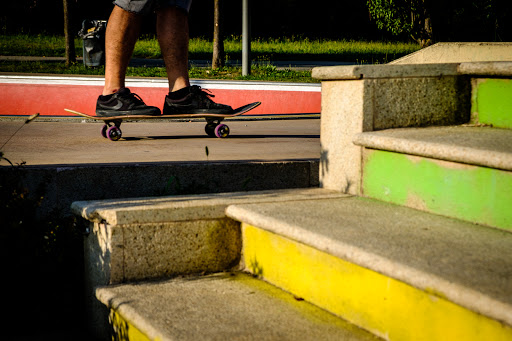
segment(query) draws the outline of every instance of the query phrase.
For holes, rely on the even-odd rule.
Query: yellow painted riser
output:
[[[113,335],[112,340],[140,341],[159,341],[162,339],[159,337],[152,339],[146,335],[142,332],[126,319],[117,311],[111,308],[110,313],[109,320],[114,336]]]
[[[386,339],[393,340],[512,340],[512,328],[459,306],[446,300],[396,280],[317,250],[308,246],[243,223],[243,248],[245,266],[248,270],[260,276],[267,281]]]

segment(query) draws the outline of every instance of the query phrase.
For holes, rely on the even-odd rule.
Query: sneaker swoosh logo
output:
[[[121,101],[117,100],[116,99],[117,103],[114,107],[113,105],[113,107],[109,106],[108,107],[104,105],[100,104],[101,107],[105,109],[114,110],[118,110],[122,108],[123,104]]]

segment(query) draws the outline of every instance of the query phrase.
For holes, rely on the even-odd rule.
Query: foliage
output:
[[[397,36],[409,36],[423,46],[429,45],[432,41],[432,29],[430,25],[431,15],[430,10],[427,6],[430,0],[367,0],[369,12],[379,29],[388,31]]]
[[[512,38],[512,26],[510,18],[512,14],[512,8],[509,0],[470,0],[466,1],[454,0],[367,0],[367,7],[372,20],[379,29],[389,32],[395,36],[403,38],[410,37],[422,45],[428,45],[429,40],[444,41],[506,41]]]
[[[378,28],[388,31],[395,35],[408,34],[412,31],[413,27],[412,23],[410,19],[411,5],[409,1],[401,0],[368,0],[367,3],[369,11]]]
[[[194,66],[194,59],[210,60],[212,53],[213,45],[211,41],[205,38],[195,38],[190,41],[189,53],[191,61],[190,76],[194,78],[213,79],[233,79],[308,82],[313,82],[310,72],[293,70],[285,68],[278,68],[272,63],[276,61],[301,60],[343,61],[357,63],[385,63],[418,50],[419,45],[411,43],[403,43],[317,39],[310,39],[303,36],[275,38],[255,38],[252,43],[252,59],[258,63],[251,70],[251,77],[242,77],[240,67],[229,66],[241,60],[242,41],[240,36],[230,36],[225,41],[226,67],[215,70]],[[56,36],[5,35],[0,37],[0,55],[20,55],[58,57],[64,56],[64,38]],[[63,62],[49,61],[0,61],[0,72],[50,73],[59,74],[71,74],[104,75],[104,67],[88,68],[81,63],[76,63],[66,67]],[[143,36],[135,45],[134,58],[162,58],[157,39],[152,36]],[[166,77],[165,69],[161,67],[129,67],[126,73],[130,76],[153,77]],[[78,56],[82,55],[81,46],[78,40],[75,51]]]

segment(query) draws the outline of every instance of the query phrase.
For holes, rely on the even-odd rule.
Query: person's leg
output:
[[[210,99],[214,96],[203,90],[198,86],[190,86],[188,70],[188,51],[189,41],[188,10],[190,7],[190,1],[180,0],[161,0],[160,6],[157,10],[157,33],[160,46],[166,67],[169,85],[169,93],[165,99],[163,111],[163,115],[205,113],[213,113],[224,114],[232,112],[232,107],[225,105],[216,103]]]
[[[102,95],[114,94],[117,90],[125,87],[125,73],[133,52],[134,47],[139,35],[142,21],[142,16],[125,10],[115,5],[107,25],[105,41],[105,83]]]
[[[96,105],[96,115],[101,116],[140,115],[161,115],[160,109],[156,107],[146,105],[141,98],[125,87],[125,81],[126,71],[134,49],[135,44],[138,38],[143,18],[142,14],[147,13],[151,7],[151,1],[137,1],[125,0],[121,1],[117,0],[108,22],[105,39],[106,64],[105,71],[105,82],[102,94],[98,99]]]
[[[188,13],[183,9],[176,7],[165,7],[157,10],[157,20],[156,27],[158,39],[165,64],[169,83],[169,92],[176,91],[190,86],[188,71],[188,56],[189,38]]]

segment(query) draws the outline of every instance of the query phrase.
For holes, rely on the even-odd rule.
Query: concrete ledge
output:
[[[166,195],[208,193],[282,189],[287,188],[299,188],[318,187],[318,160],[297,160],[293,161],[260,162],[256,161],[222,162],[167,162],[153,163],[149,162],[108,164],[65,164],[33,166],[26,166],[19,170],[24,185],[33,196],[39,195],[44,197],[38,210],[39,215],[44,217],[51,214],[53,220],[56,214],[67,216],[71,214],[69,209],[73,202],[97,199],[110,199],[165,196]],[[0,167],[0,176],[11,171],[11,167]],[[91,153],[91,157],[98,157]],[[107,158],[109,154],[102,154]]]
[[[507,62],[467,62],[459,64],[458,68],[458,72],[463,75],[475,76],[492,77],[508,77],[512,76],[512,61]],[[512,49],[512,47],[509,48]]]
[[[228,205],[258,202],[276,202],[302,200],[309,198],[319,198],[339,197],[344,195],[334,191],[317,188],[292,189],[246,192],[241,192],[180,196],[170,196],[158,198],[141,198],[74,202],[71,207],[73,213],[91,222],[108,224],[113,227],[120,225],[139,224],[159,224],[157,223],[209,219],[225,218],[225,209]]]
[[[163,277],[186,273],[221,271],[235,266],[240,254],[240,240],[238,224],[226,218],[224,211],[228,205],[256,202],[285,202],[310,198],[328,198],[344,196],[336,192],[317,188],[308,189],[217,194],[211,195],[185,196],[123,200],[111,200],[73,203],[72,211],[90,221],[89,233],[85,239],[85,261],[91,288],[103,285]]]
[[[348,80],[328,80],[322,82],[322,107],[320,140],[322,148],[320,164],[320,183],[322,187],[354,194],[359,193],[360,175],[361,149],[352,144],[353,136],[358,133],[385,129],[436,125],[440,126],[466,123],[470,121],[471,91],[469,81],[456,75],[438,77],[406,77]],[[397,69],[407,69],[408,66],[397,66]],[[375,67],[384,71],[388,66]],[[456,72],[456,65],[452,65],[452,71]]]
[[[256,202],[283,202],[313,198],[329,198],[343,196],[336,192],[317,188],[308,189],[235,193],[157,198],[147,198],[127,200],[111,200],[73,203],[72,208],[73,212],[91,222],[85,242],[85,263],[89,273],[87,277],[91,282],[91,287],[124,282],[171,276],[176,274],[221,271],[233,267],[240,254],[240,240],[238,224],[226,218],[224,211],[228,205]]]
[[[222,273],[203,277],[185,277],[157,283],[143,283],[102,288],[97,290],[97,297],[112,310],[111,315],[112,327],[117,336],[127,337],[131,340],[138,334],[138,339],[161,340],[268,340],[378,340],[374,336],[306,302],[295,299],[293,296],[248,275],[237,273]]]
[[[223,271],[237,266],[240,258],[241,240],[239,224],[225,216],[224,210],[229,204],[255,202],[275,202],[315,198],[338,197],[342,194],[317,188],[310,189],[252,192],[207,195],[80,202],[75,202],[71,208],[76,214],[91,221],[89,228],[90,234],[84,239],[84,259],[85,267],[87,311],[92,329],[105,330],[105,311],[93,296],[97,287],[125,282],[174,276],[182,274]]]
[[[397,128],[456,125],[470,123],[480,123],[491,124],[497,127],[507,128],[511,126],[508,110],[510,102],[508,78],[512,69],[511,62],[497,62],[374,65],[323,67],[313,69],[313,77],[322,80],[321,144],[322,148],[320,164],[320,186],[352,194],[360,193],[362,155],[359,147],[352,144],[353,136],[360,133]]]
[[[392,339],[404,332],[404,325],[409,339],[440,339],[449,328],[475,339],[484,325],[505,339],[512,334],[512,288],[509,281],[512,268],[512,234],[406,208],[365,199],[347,197],[343,198],[296,202],[292,205],[283,203],[242,205],[229,206],[227,210],[228,216],[243,223],[244,259],[247,269],[280,287],[335,313],[377,334]],[[441,301],[452,302],[469,310],[463,316],[446,319],[452,308]],[[375,273],[384,275],[385,279],[378,279],[372,280]],[[433,310],[429,302],[437,302],[441,305]],[[439,328],[413,328],[425,324]],[[393,280],[408,284],[407,288],[396,282],[396,293]],[[492,319],[485,322],[480,316],[486,316]],[[493,319],[507,325],[494,324]],[[412,295],[411,287],[418,291]],[[454,316],[462,312],[453,310]],[[479,328],[472,324],[478,320]],[[258,228],[269,233],[257,232]],[[349,263],[359,266],[352,268]]]
[[[319,67],[313,69],[312,74],[313,78],[326,81],[333,80],[381,79],[388,78],[434,77],[463,75],[487,77],[508,77],[512,75],[512,61],[496,61],[492,62],[475,62],[453,63],[412,64],[404,64],[362,65]]]
[[[426,77],[453,76],[458,75],[458,64],[433,64],[401,65],[365,65],[343,66],[322,67],[314,68],[312,72],[312,77],[318,79],[326,81],[331,80],[343,80],[366,79],[397,78]]]
[[[507,129],[495,129],[486,127],[450,126],[448,127],[411,128],[392,129],[372,132],[366,132],[355,135],[353,141],[356,145],[368,148],[390,151],[438,159],[512,171],[512,131]]]
[[[413,64],[436,63],[480,62],[483,61],[512,61],[512,42],[441,42],[433,45],[393,61],[389,64]]]

